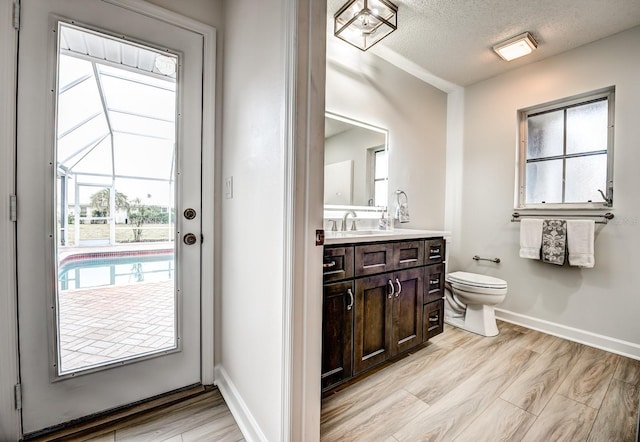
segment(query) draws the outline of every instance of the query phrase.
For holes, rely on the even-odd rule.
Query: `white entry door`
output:
[[[200,311],[201,169],[203,36],[127,8],[128,2],[93,0],[22,0],[19,37],[17,180],[18,213],[17,246],[20,357],[23,433],[29,434],[86,416],[201,382]]]

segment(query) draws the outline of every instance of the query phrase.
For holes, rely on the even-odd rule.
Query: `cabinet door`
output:
[[[392,339],[392,314],[391,309],[395,286],[392,281],[393,273],[388,273],[380,275],[357,279],[355,283],[355,291],[356,297],[355,306],[354,351],[354,375],[384,361],[390,356]]]
[[[424,304],[439,300],[444,297],[444,264],[436,264],[425,268],[424,300]]]
[[[394,273],[393,283],[396,285],[393,301],[393,330],[392,355],[398,354],[403,352],[422,343],[423,329],[423,290],[424,268],[415,268]]]
[[[324,249],[323,268],[323,281],[326,282],[341,280],[353,277],[354,263],[352,246],[348,246],[346,247],[329,247]]]
[[[355,299],[353,295],[353,281],[338,283],[328,284],[323,287],[323,308],[322,361],[322,389],[324,390],[352,376],[353,363],[352,352],[352,335],[354,304]]]
[[[393,269],[393,244],[369,244],[369,245],[355,246],[355,272],[356,276],[363,276],[387,272]]]
[[[396,270],[421,266],[424,264],[424,249],[425,243],[424,239],[419,241],[405,241],[394,243],[393,269]]]

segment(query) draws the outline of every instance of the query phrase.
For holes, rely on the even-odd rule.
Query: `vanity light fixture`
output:
[[[529,32],[526,32],[494,46],[493,49],[502,59],[509,61],[529,54],[537,48],[537,43],[533,37]]]
[[[364,51],[368,49],[385,37],[397,29],[397,16],[398,6],[387,0],[350,0],[334,14],[334,35],[352,45]]]

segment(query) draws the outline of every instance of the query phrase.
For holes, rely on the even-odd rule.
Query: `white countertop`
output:
[[[373,230],[349,231],[325,231],[325,245],[332,245],[354,243],[361,243],[400,240],[433,237],[449,237],[451,232],[438,230],[395,229],[391,231]]]

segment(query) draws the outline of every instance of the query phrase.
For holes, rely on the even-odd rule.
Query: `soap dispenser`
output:
[[[382,211],[381,216],[379,220],[379,230],[384,230],[386,231],[393,230],[393,219],[392,219],[390,214],[387,210],[386,208]]]

